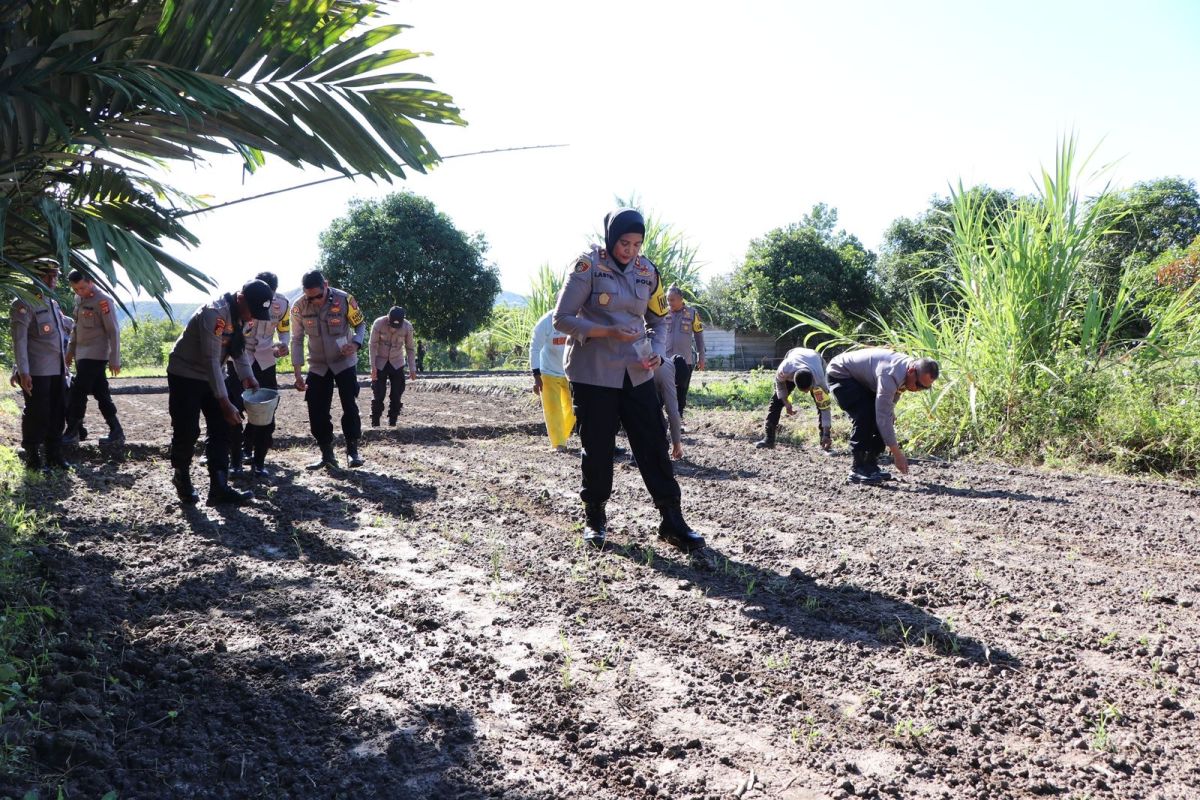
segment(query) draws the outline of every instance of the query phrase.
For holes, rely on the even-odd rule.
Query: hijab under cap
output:
[[[637,233],[645,235],[645,224],[641,213],[634,209],[628,208],[622,208],[608,214],[605,218],[605,246],[609,253],[613,252],[618,241],[623,235],[630,233]]]

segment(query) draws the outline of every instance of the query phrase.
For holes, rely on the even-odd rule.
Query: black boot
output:
[[[68,471],[72,470],[75,466],[64,459],[61,449],[49,443],[46,448],[46,467]]]
[[[82,420],[69,420],[62,436],[61,442],[65,445],[73,445],[78,444],[83,437],[81,434]]]
[[[100,438],[97,442],[102,445],[112,445],[117,446],[125,444],[126,438],[122,426],[115,414],[111,414],[104,417],[109,428],[109,432],[108,436]]]
[[[688,553],[705,547],[705,541],[702,536],[690,528],[683,517],[679,502],[678,501],[660,507],[662,518],[659,529],[659,537],[676,547]]]
[[[765,433],[764,438],[755,442],[755,447],[761,449],[774,449],[776,442],[776,426],[768,424],[765,427]]]
[[[235,448],[231,449],[230,456],[230,463],[229,472],[231,476],[239,478],[244,474],[243,460],[243,454],[240,446]]]
[[[41,470],[44,465],[41,454],[39,445],[25,445],[24,461],[26,469],[36,471]]]
[[[856,449],[852,451],[853,462],[851,471],[847,477],[847,482],[854,483],[877,483],[880,479],[877,472],[877,467],[872,469],[868,454],[864,451]]]
[[[338,463],[333,448],[332,443],[320,445],[321,457],[317,460],[306,465],[307,470],[315,471],[326,467],[333,468],[338,468]]]
[[[869,473],[878,481],[888,481],[894,479],[890,472],[879,467],[878,463],[879,453],[872,452],[866,455],[865,460],[865,466]]]
[[[249,491],[243,491],[232,488],[228,484],[228,472],[216,470],[210,472],[210,486],[206,503],[209,507],[221,504],[229,504],[242,505],[253,499],[253,493]]]
[[[388,422],[389,426],[394,427],[397,425],[397,415],[389,415]]]
[[[359,453],[357,440],[347,440],[346,446],[348,461],[348,466],[352,468],[363,466],[364,462]]]
[[[265,466],[265,459],[254,458],[252,462],[251,474],[254,479],[265,479],[271,475]]]
[[[380,414],[372,414],[371,419],[371,427],[376,428],[380,426],[381,418]]]
[[[584,542],[598,549],[603,549],[606,543],[607,527],[605,503],[585,503],[585,523],[583,533]]]
[[[174,471],[172,482],[176,489],[179,500],[186,505],[193,505],[197,503],[199,499],[191,480],[189,467],[177,467]]]

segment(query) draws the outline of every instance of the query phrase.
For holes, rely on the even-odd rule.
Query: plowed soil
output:
[[[751,445],[759,415],[713,410],[690,411],[679,475],[687,519],[707,537],[710,549],[690,559],[654,538],[658,519],[635,469],[619,462],[610,513],[613,548],[600,554],[581,545],[578,452],[551,453],[525,380],[412,383],[398,427],[367,430],[362,469],[310,474],[301,465],[314,455],[301,398],[290,391],[280,411],[273,475],[247,508],[180,508],[169,481],[167,396],[154,381],[116,398],[131,443],[119,453],[102,453],[90,440],[76,451],[77,471],[34,487],[35,502],[57,515],[62,533],[42,555],[55,603],[66,612],[52,661],[58,673],[38,689],[40,721],[10,722],[7,734],[29,742],[44,787],[61,787],[68,798],[95,798],[112,789],[122,798],[1004,798],[1193,798],[1200,795],[1198,524],[1200,494],[1194,485],[1054,473],[987,464],[917,463],[910,478],[879,487],[845,485],[848,457],[789,445],[761,452]],[[31,787],[7,779],[0,792],[18,796]],[[92,407],[93,439],[104,427]],[[193,471],[203,498],[202,466]]]

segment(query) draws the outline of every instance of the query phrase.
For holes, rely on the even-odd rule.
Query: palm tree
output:
[[[201,161],[216,154],[237,154],[251,173],[271,154],[290,163],[389,181],[407,168],[423,172],[439,158],[416,122],[465,124],[447,93],[410,85],[430,81],[425,76],[394,69],[422,53],[386,47],[407,25],[367,25],[379,4],[360,0],[0,0],[0,288],[21,293],[37,287],[38,263],[49,260],[90,273],[102,285],[149,293],[165,307],[170,274],[197,288],[213,281],[162,249],[168,239],[191,246],[198,242],[177,217],[197,201],[150,177],[144,170],[171,161]]]

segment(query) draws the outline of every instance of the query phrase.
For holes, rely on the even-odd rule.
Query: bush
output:
[[[121,328],[121,354],[122,366],[137,367],[160,367],[165,365],[175,342],[185,327],[180,323],[169,319],[154,320],[147,316],[142,316],[135,322],[129,321]]]

